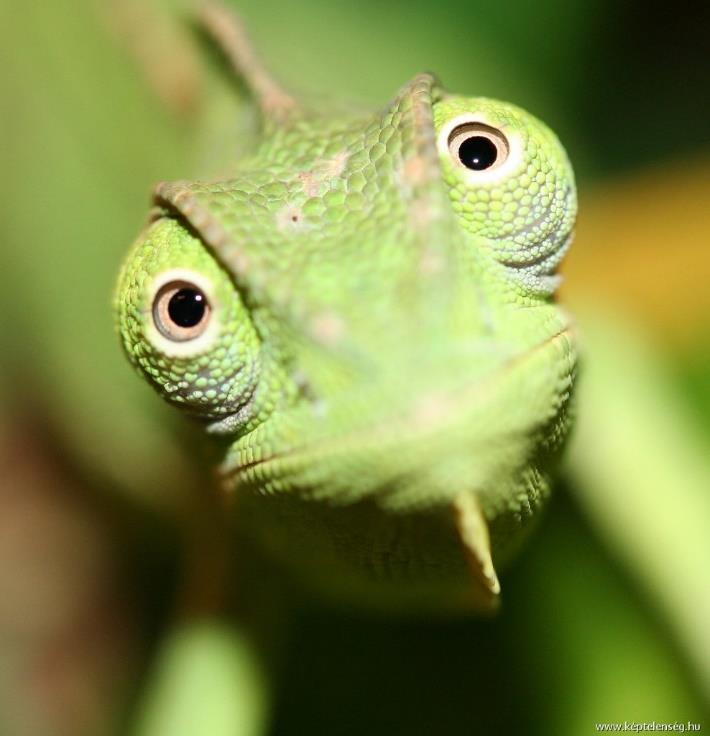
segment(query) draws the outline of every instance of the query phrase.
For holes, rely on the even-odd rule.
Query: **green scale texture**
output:
[[[569,243],[576,211],[573,174],[560,143],[543,124],[514,106],[492,100],[447,96],[430,75],[419,75],[379,114],[337,120],[298,113],[267,129],[260,148],[226,180],[164,183],[156,188],[154,221],[138,239],[124,267],[117,294],[119,325],[127,355],[164,397],[203,418],[211,432],[234,435],[222,468],[225,485],[235,491],[238,521],[284,560],[331,590],[367,601],[387,599],[429,605],[464,602],[469,581],[462,547],[455,534],[451,504],[461,492],[474,493],[489,523],[495,561],[510,555],[548,491],[550,476],[569,426],[568,407],[576,364],[569,318],[554,304],[555,269]],[[154,337],[151,321],[156,279],[171,269],[195,272],[212,305],[213,338],[195,354],[177,355]],[[502,131],[511,143],[510,163],[503,176],[474,178],[450,156],[446,143],[446,125],[464,114]]]

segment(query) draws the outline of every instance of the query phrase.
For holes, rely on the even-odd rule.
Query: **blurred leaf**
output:
[[[569,464],[577,497],[614,552],[639,579],[663,613],[696,670],[701,685],[710,703],[710,585],[707,572],[710,550],[707,522],[710,517],[710,444],[685,413],[668,374],[664,372],[662,355],[644,338],[640,329],[617,312],[607,311],[603,318],[598,308],[582,317],[587,355],[580,380],[579,413]]]
[[[266,716],[266,684],[255,655],[249,643],[226,625],[208,621],[184,625],[167,638],[163,645],[153,680],[148,683],[136,733],[140,736],[243,736],[262,736]]]
[[[677,648],[670,642],[664,624],[636,591],[631,580],[622,576],[590,530],[588,520],[582,519],[566,498],[557,498],[552,505],[551,512],[514,575],[506,603],[515,608],[516,630],[512,635],[520,650],[519,659],[508,666],[525,668],[536,718],[534,732],[554,736],[594,733],[596,723],[614,721],[704,723],[708,712],[690,685],[690,678]]]
[[[591,303],[618,308],[658,333],[673,344],[691,346],[710,342],[710,249],[707,242],[710,229],[710,159],[701,158],[658,167],[606,183],[580,195],[580,213],[576,241],[564,266],[563,298],[573,305]]]
[[[3,362],[5,375],[12,380],[15,403],[40,405],[48,420],[65,435],[67,442],[91,470],[145,499],[170,499],[191,473],[165,426],[173,416],[159,410],[150,393],[134,378],[121,355],[113,328],[110,301],[118,265],[146,214],[150,184],[160,177],[176,176],[189,168],[188,128],[166,114],[131,62],[109,36],[97,4],[34,1],[3,4],[0,19],[0,41],[8,57],[0,78],[0,92],[11,114],[3,116],[1,137],[13,143],[0,149],[0,168],[14,175],[1,178],[0,195],[3,237],[0,265],[5,276],[0,307],[5,319]]]

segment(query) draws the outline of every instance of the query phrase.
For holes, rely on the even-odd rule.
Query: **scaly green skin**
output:
[[[128,255],[116,294],[119,327],[127,355],[164,398],[205,421],[208,431],[233,437],[221,470],[226,484],[236,494],[239,522],[283,559],[328,590],[364,601],[426,607],[489,605],[498,585],[490,563],[485,516],[495,562],[509,554],[548,493],[550,476],[569,425],[568,406],[576,361],[568,316],[554,304],[555,269],[567,247],[577,210],[573,174],[563,149],[549,129],[518,107],[493,100],[448,95],[430,75],[420,75],[402,89],[392,104],[374,115],[334,119],[286,105],[266,121],[263,143],[224,180],[161,184],[156,188],[154,218]],[[152,305],[159,285],[178,277],[201,287],[213,309],[207,331],[197,339],[175,344],[155,330]],[[463,121],[488,124],[506,136],[510,153],[501,167],[485,172],[467,170],[449,153],[449,131]]]

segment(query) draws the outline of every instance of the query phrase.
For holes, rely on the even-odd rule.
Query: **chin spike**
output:
[[[495,606],[500,590],[500,584],[493,565],[488,525],[484,517],[477,496],[472,492],[465,492],[458,495],[454,500],[453,504],[456,526],[460,540],[465,549],[470,568],[477,582],[484,587],[486,592],[491,598],[491,604]]]

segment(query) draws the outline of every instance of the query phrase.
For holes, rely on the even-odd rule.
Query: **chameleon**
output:
[[[498,574],[519,551],[541,515],[559,465],[571,477],[581,506],[669,618],[704,688],[708,687],[707,592],[684,583],[703,578],[708,467],[646,350],[616,316],[600,322],[582,310],[582,352],[573,318],[557,301],[558,269],[571,243],[577,209],[574,175],[564,148],[546,125],[514,105],[487,98],[450,94],[432,74],[419,74],[377,112],[343,114],[298,100],[269,75],[235,16],[219,5],[205,4],[199,22],[221,50],[233,75],[246,84],[259,109],[262,136],[257,148],[236,160],[223,160],[216,178],[160,183],[154,190],[151,214],[122,267],[114,299],[118,328],[125,355],[162,398],[204,426],[221,453],[218,475],[235,528],[317,594],[353,607],[400,612],[483,614],[498,609],[501,591]],[[265,684],[247,640],[234,635],[233,621],[228,631],[188,627],[167,640],[156,694],[149,694],[140,734],[193,732],[209,713],[239,725],[214,728],[214,733],[263,733]],[[569,461],[564,457],[578,401],[581,409]],[[677,478],[685,478],[670,506],[666,494]],[[578,388],[577,352],[586,356]],[[632,463],[647,454],[649,473]]]
[[[298,101],[267,73],[233,15],[218,5],[205,5],[200,18],[257,100],[264,126],[258,147],[211,180],[164,182],[155,187],[149,222],[129,252],[120,275],[115,300],[120,339],[129,360],[166,401],[200,422],[225,448],[218,475],[240,528],[314,589],[360,605],[415,610],[494,610],[501,588],[496,569],[513,556],[543,507],[570,428],[576,367],[575,322],[556,302],[557,268],[571,244],[577,208],[574,174],[563,146],[546,125],[512,103],[449,93],[432,74],[417,74],[378,112],[334,115]]]
[[[560,17],[555,3],[507,15],[503,25],[484,7],[433,14],[422,5],[400,19],[396,9],[303,3],[294,8],[245,3],[257,34],[272,35],[273,66],[290,62],[292,79],[327,65],[303,86],[350,90],[378,88],[381,102],[411,73],[431,63],[455,89],[521,100],[560,130],[578,171],[583,206],[574,249],[564,264],[561,296],[579,320],[582,359],[576,389],[579,408],[562,470],[565,476],[536,533],[507,571],[499,554],[494,560],[504,589],[500,616],[418,624],[392,616],[364,625],[333,611],[292,624],[287,665],[278,682],[275,733],[326,732],[463,732],[586,733],[600,718],[702,721],[687,702],[691,682],[677,668],[689,665],[710,694],[708,497],[707,442],[693,442],[679,393],[689,361],[701,357],[707,334],[702,247],[707,229],[707,164],[686,136],[665,135],[649,172],[631,171],[653,124],[638,126],[642,107],[672,109],[677,131],[689,115],[661,87],[645,98],[641,73],[625,106],[613,105],[616,71],[607,69],[590,88],[586,72],[608,45],[583,43],[591,23],[609,20],[602,7],[591,17],[577,3]],[[200,431],[150,394],[123,364],[111,326],[108,302],[117,263],[145,208],[144,182],[231,167],[231,149],[249,150],[241,121],[257,122],[252,108],[210,56],[196,56],[191,72],[185,65],[195,51],[173,2],[69,3],[18,3],[1,15],[7,58],[0,79],[8,114],[2,117],[5,182],[3,193],[3,338],[0,396],[4,440],[20,438],[21,456],[7,454],[4,491],[12,489],[17,465],[45,469],[44,451],[27,453],[23,429],[28,422],[62,466],[3,495],[5,528],[14,529],[15,498],[31,502],[39,489],[69,513],[78,500],[61,487],[80,483],[81,508],[89,498],[113,519],[96,527],[132,580],[150,584],[127,602],[143,621],[147,601],[161,606],[160,637],[148,653],[157,678],[139,678],[149,713],[146,734],[246,734],[251,710],[275,685],[250,677],[248,643],[232,610],[194,609],[211,583],[210,537],[184,538],[193,531],[193,515],[179,515],[180,548],[169,547],[178,569],[181,601],[171,604],[175,578],[165,572],[165,527],[173,528],[176,510],[220,502],[201,457]],[[75,714],[99,712],[100,721],[126,706],[125,679],[106,689],[95,639],[79,619],[81,646],[68,648],[25,635],[40,612],[32,584],[29,596],[5,596],[3,610],[21,618],[23,636],[3,626],[7,652],[1,686],[3,733],[10,733],[19,710],[32,733],[60,728],[83,733],[55,693],[77,694]],[[44,690],[62,710],[48,709],[33,677],[30,703],[18,688],[29,671],[27,649],[30,664],[47,651],[56,688]],[[680,373],[658,382],[662,350],[638,349],[641,325],[657,332],[662,323],[668,328],[662,344]],[[35,553],[45,548],[43,514],[38,525],[4,540]],[[195,135],[221,155],[212,169],[193,160]],[[229,595],[251,601],[255,591],[228,577]],[[292,727],[294,702],[304,703],[311,726]],[[214,723],[239,704],[244,707],[232,729]],[[133,506],[129,518],[114,517],[116,494]],[[615,148],[596,126],[601,114],[614,127]],[[590,99],[609,101],[596,116],[579,115]],[[50,582],[65,580],[61,560],[51,557]],[[340,711],[354,714],[349,726],[329,728]],[[94,555],[65,541],[59,544],[95,564]],[[90,648],[90,675],[75,665]],[[694,155],[672,167],[669,159],[684,149]],[[593,161],[603,179],[592,180],[584,159]],[[641,322],[624,324],[618,303]],[[125,625],[119,611],[114,628],[124,642]],[[17,569],[15,555],[3,555],[4,569]],[[333,53],[345,35],[352,39],[341,56]],[[209,625],[194,626],[206,612],[213,617]],[[610,173],[626,166],[629,179]],[[156,531],[154,511],[165,515]]]

